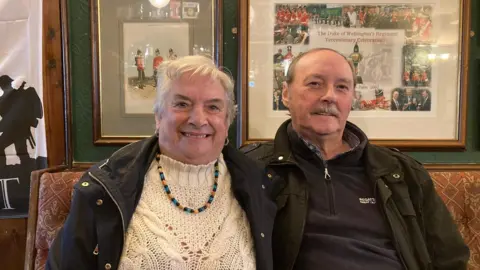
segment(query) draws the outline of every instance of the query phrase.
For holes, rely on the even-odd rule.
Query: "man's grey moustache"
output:
[[[320,115],[331,116],[335,116],[335,117],[339,115],[333,113],[319,112],[315,112],[312,114]]]
[[[319,109],[321,110],[317,110],[313,111],[313,114],[326,115],[334,116],[338,116],[338,110],[334,109]]]

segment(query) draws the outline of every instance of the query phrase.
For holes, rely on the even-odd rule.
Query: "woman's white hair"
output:
[[[177,60],[166,61],[161,64],[158,71],[157,92],[154,108],[155,115],[160,115],[164,110],[166,105],[165,103],[167,94],[172,88],[172,83],[186,74],[190,74],[190,76],[204,76],[209,77],[214,80],[218,80],[224,88],[227,102],[227,124],[231,125],[237,113],[237,106],[235,103],[234,82],[230,75],[228,75],[217,67],[212,59],[205,56],[197,55],[192,56],[187,56],[176,59]]]

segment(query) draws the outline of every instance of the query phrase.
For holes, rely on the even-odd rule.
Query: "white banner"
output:
[[[0,0],[0,44],[0,199],[0,217],[24,216],[28,215],[28,203],[31,171],[46,167],[46,149],[45,126],[42,101],[43,97],[42,66],[42,0]]]

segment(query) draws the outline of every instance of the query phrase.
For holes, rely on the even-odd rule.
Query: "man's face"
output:
[[[426,98],[428,97],[428,93],[425,91],[423,91],[422,94],[423,97]]]
[[[399,93],[396,91],[394,91],[393,94],[393,99],[397,100],[398,99]]]
[[[407,91],[406,89],[406,95],[408,96],[412,96],[412,90],[408,89]]]
[[[282,96],[283,101],[286,107],[288,107],[292,117],[292,122],[294,129],[307,139],[312,136],[335,135],[342,136],[351,107],[354,95],[354,84],[352,72],[350,66],[343,57],[332,51],[325,50],[310,53],[302,58],[297,64],[295,68],[295,75],[293,81],[290,86],[284,85]]]
[[[159,132],[159,142],[161,151],[172,158],[185,163],[194,164],[205,164],[212,161],[218,157],[223,148],[228,133],[227,114],[227,103],[225,91],[221,83],[204,76],[195,76],[191,77],[188,73],[172,84],[172,88],[166,96],[164,109],[156,119],[156,126]]]

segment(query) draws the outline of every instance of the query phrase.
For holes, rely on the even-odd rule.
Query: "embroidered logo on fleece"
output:
[[[376,204],[376,199],[374,198],[359,198],[360,203],[363,204]]]

